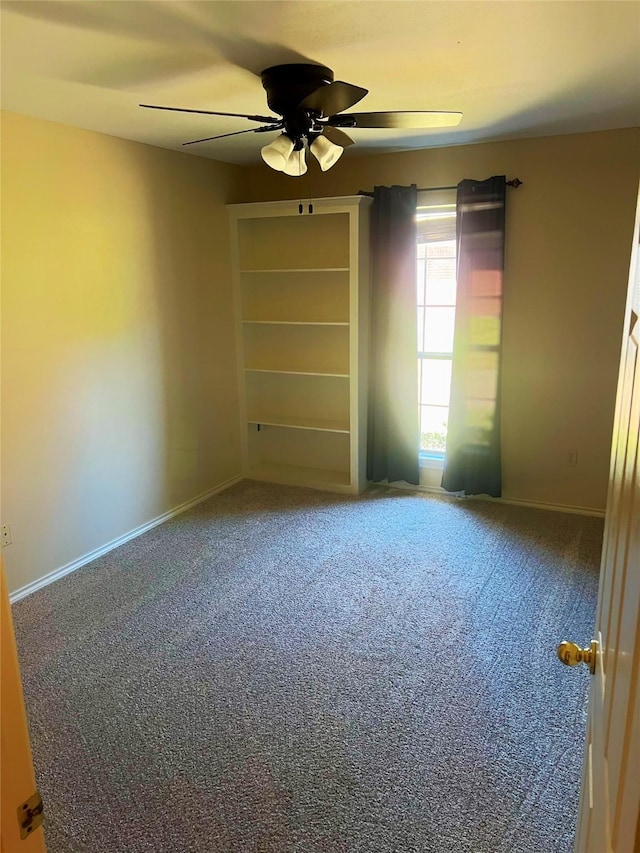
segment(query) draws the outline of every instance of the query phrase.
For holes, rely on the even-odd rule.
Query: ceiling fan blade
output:
[[[349,108],[357,103],[368,93],[367,89],[340,81],[336,81],[325,85],[321,86],[306,97],[299,104],[300,108],[316,111],[323,116],[331,116]]]
[[[277,123],[281,122],[281,118],[253,115],[231,113],[192,109],[170,107],[145,104],[139,104],[140,107],[159,110],[172,111],[200,114],[243,118],[263,123],[268,122]]]
[[[257,128],[252,128],[240,131],[232,132],[182,143],[182,146],[190,145],[222,138],[247,133],[251,133],[273,131],[280,129],[283,125],[277,126],[269,126]]]
[[[323,125],[323,135],[326,136],[329,141],[344,148],[354,144],[354,141],[345,133],[337,128],[324,124]]]
[[[377,112],[335,115],[331,115],[328,122],[330,126],[341,127],[403,129],[423,129],[454,126],[460,123],[462,116],[462,112],[432,111],[398,111],[394,112]]]

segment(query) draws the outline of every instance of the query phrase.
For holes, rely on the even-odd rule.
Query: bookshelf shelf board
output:
[[[250,415],[247,419],[247,423],[253,425],[280,427],[285,427],[304,430],[312,430],[326,432],[344,433],[349,434],[349,421],[323,419],[289,415],[281,415],[270,413],[266,413],[263,415]]]
[[[250,269],[243,269],[239,270],[240,274],[271,273],[302,273],[349,272],[349,267],[317,267],[313,268],[272,268]]]
[[[260,325],[289,325],[322,326],[349,326],[349,321],[301,321],[265,320],[242,319],[243,324]]]
[[[308,370],[276,368],[265,368],[247,367],[244,369],[248,372],[291,375],[318,376],[340,378],[349,378],[349,374],[342,372],[336,372],[320,370]]]

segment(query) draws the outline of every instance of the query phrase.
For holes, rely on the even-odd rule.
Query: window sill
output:
[[[429,455],[425,453],[420,453],[419,460],[419,467],[422,469],[430,469],[443,470],[444,466],[444,456]]]

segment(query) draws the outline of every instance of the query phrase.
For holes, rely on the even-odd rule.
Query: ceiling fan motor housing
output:
[[[333,71],[326,66],[300,63],[302,64],[286,64],[274,66],[264,70],[261,75],[262,84],[267,94],[267,101],[269,106],[275,113],[285,116],[296,112],[301,102],[314,91],[335,81]]]
[[[314,153],[323,149],[327,154],[329,144],[342,149],[355,143],[341,128],[424,128],[453,126],[460,121],[462,114],[457,112],[429,111],[413,111],[345,113],[368,94],[368,89],[342,81],[335,81],[333,71],[326,66],[314,63],[288,63],[269,67],[261,72],[261,78],[270,110],[282,117],[244,114],[144,104],[139,106],[154,109],[217,116],[244,118],[265,126],[207,137],[182,144],[188,145],[251,132],[266,132],[279,130],[294,143],[294,151],[299,152],[308,144],[310,148],[317,142]],[[328,160],[324,157],[325,167]]]

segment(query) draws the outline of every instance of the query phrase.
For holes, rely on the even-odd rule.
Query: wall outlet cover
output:
[[[12,544],[12,540],[11,529],[9,524],[5,524],[0,527],[0,538],[2,547]]]

